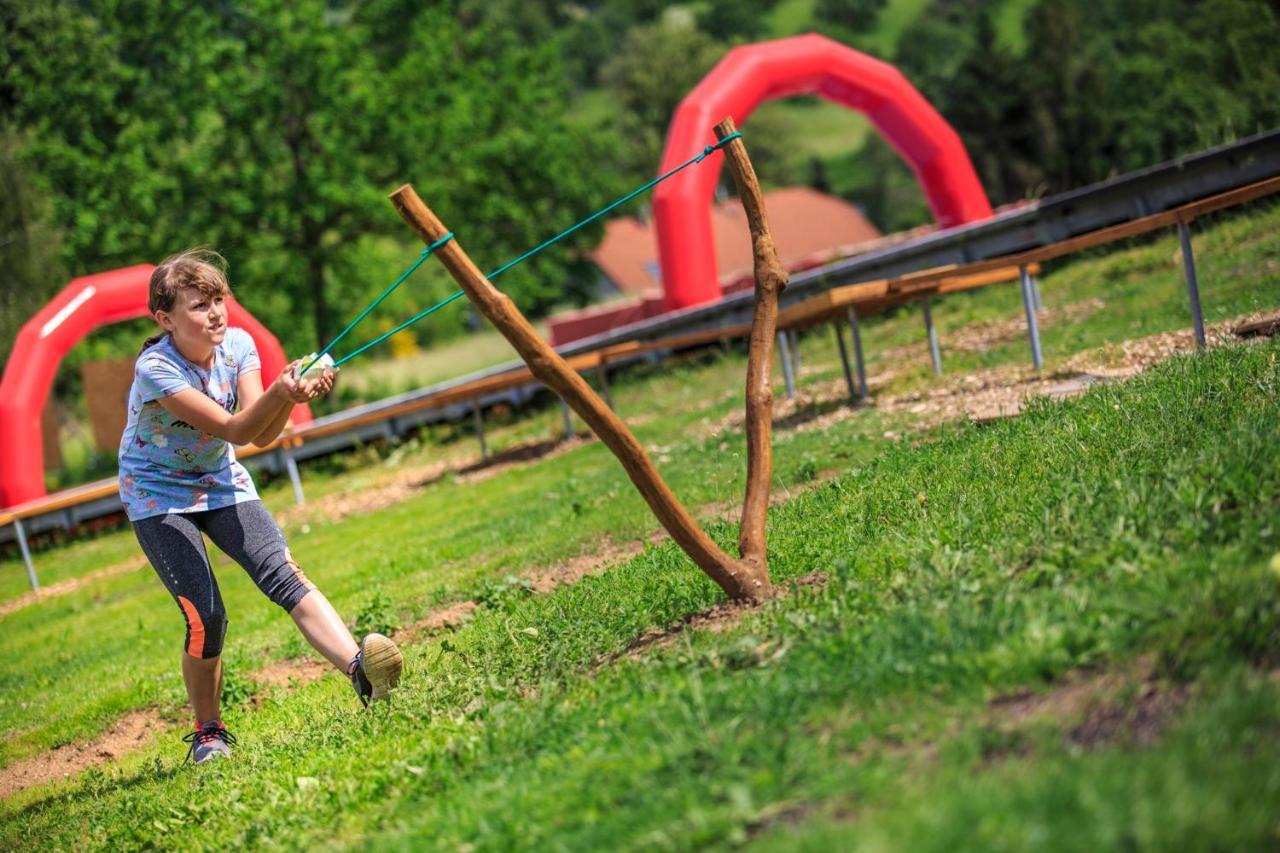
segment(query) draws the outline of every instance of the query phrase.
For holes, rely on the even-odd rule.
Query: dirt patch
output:
[[[943,337],[939,342],[946,350],[974,353],[987,351],[1012,341],[1025,340],[1027,336],[1027,321],[1024,311],[1017,314],[1003,318],[973,323]],[[1065,305],[1043,308],[1037,312],[1037,322],[1042,329],[1063,322],[1073,323],[1085,319],[1103,309],[1106,305],[1099,297]]]
[[[8,602],[0,603],[0,618],[23,609],[42,600],[61,596],[77,591],[87,585],[146,567],[148,564],[145,558],[138,557],[90,572],[80,577],[70,578],[43,587],[39,590],[26,593]]]
[[[374,486],[329,495],[276,513],[276,519],[280,524],[305,522],[318,518],[335,521],[354,514],[363,514],[384,509],[404,501],[450,475],[456,475],[459,483],[469,484],[482,481],[516,466],[556,457],[592,440],[592,435],[579,433],[574,439],[530,442],[510,448],[484,462],[442,462],[401,470]]]
[[[250,679],[258,684],[270,687],[289,687],[316,681],[334,669],[329,662],[314,658],[296,658],[273,663],[251,674]]]
[[[942,385],[909,394],[886,397],[877,402],[876,407],[884,412],[904,412],[917,416],[919,425],[926,428],[963,417],[978,422],[1016,416],[1021,413],[1028,399],[1040,396],[1061,399],[1081,394],[1091,386],[1107,379],[1096,374],[1072,371],[1061,371],[1045,375],[1028,368],[1004,366],[958,376]]]
[[[422,618],[396,632],[394,637],[401,643],[411,643],[465,623],[478,606],[476,602],[468,600],[452,604],[432,611]]]
[[[645,542],[639,541],[619,544],[611,539],[606,539],[602,548],[594,553],[575,557],[546,569],[541,569],[528,572],[524,576],[532,585],[534,591],[540,593],[548,593],[560,586],[573,585],[586,576],[602,574],[609,566],[631,559],[643,551]]]
[[[1074,745],[1088,749],[1118,741],[1145,744],[1153,743],[1191,695],[1188,686],[1167,681],[1154,674],[1152,657],[1144,655],[1126,670],[1100,672],[1078,671],[1069,673],[1047,691],[1035,692],[1024,689],[994,699],[988,704],[993,727],[1007,733],[1036,720],[1055,721],[1062,727],[1065,740]]]
[[[1084,721],[1069,732],[1068,738],[1072,743],[1087,749],[1118,740],[1133,741],[1143,745],[1154,743],[1180,707],[1185,704],[1189,696],[1189,688],[1185,685],[1169,685],[1148,681],[1142,685],[1136,697],[1128,702],[1102,703],[1090,709]]]
[[[132,712],[116,721],[109,730],[91,742],[68,744],[0,768],[0,799],[4,799],[28,788],[55,782],[135,751],[146,743],[153,734],[165,727],[165,723],[157,709],[146,709]]]
[[[305,504],[294,506],[276,513],[276,521],[282,525],[294,522],[302,522],[320,518],[332,521],[340,520],[354,514],[368,513],[383,509],[408,499],[421,490],[440,480],[452,470],[460,466],[456,463],[435,463],[431,465],[400,470],[395,475],[373,487],[340,492],[309,501]]]
[[[1037,372],[1033,368],[1008,365],[947,378],[926,389],[906,394],[882,396],[873,405],[881,411],[915,414],[921,427],[928,428],[963,417],[980,423],[1019,415],[1031,397],[1068,398],[1082,393],[1098,383],[1130,378],[1175,355],[1196,351],[1193,330],[1185,329],[1132,340],[1076,354],[1052,373]],[[776,428],[793,428],[797,431],[823,430],[857,415],[861,407],[849,407],[843,381],[812,386],[796,401],[784,401],[777,407]],[[1237,342],[1236,329],[1267,328],[1280,321],[1280,310],[1255,313],[1206,326],[1206,342],[1211,348]],[[1025,335],[1025,320],[1006,319],[967,327],[953,337],[972,348],[991,347],[1020,323],[1018,335]],[[1103,307],[1096,299],[1070,305],[1056,313],[1059,319],[1078,319]],[[871,377],[871,388],[888,384],[893,370]],[[737,415],[724,419],[727,427],[739,425],[743,417]],[[924,347],[915,345],[899,349],[917,351],[923,359]],[[806,407],[815,414],[804,417]],[[949,335],[948,347],[955,344]]]
[[[573,438],[548,440],[528,443],[510,448],[493,456],[486,462],[477,462],[458,468],[456,480],[464,485],[483,481],[519,465],[537,461],[553,459],[594,440],[595,436],[588,432],[579,431]]]
[[[769,600],[789,593],[795,589],[808,586],[820,586],[826,583],[828,575],[819,571],[791,579],[775,587],[773,596],[760,602],[738,601],[725,601],[701,612],[690,614],[663,627],[651,628],[631,641],[625,649],[606,658],[593,670],[597,672],[605,666],[620,659],[637,659],[653,649],[664,648],[674,644],[680,635],[690,630],[704,630],[719,634],[734,626],[749,614],[761,610]]]

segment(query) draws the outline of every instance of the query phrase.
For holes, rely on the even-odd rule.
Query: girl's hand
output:
[[[286,396],[293,403],[305,403],[313,399],[309,385],[312,380],[300,380],[295,377],[295,371],[300,369],[303,365],[301,359],[288,364],[272,385],[280,387],[280,392]]]
[[[313,392],[313,398],[324,396],[328,395],[334,388],[336,381],[336,370],[332,368],[326,368],[321,374],[311,381],[311,388]]]

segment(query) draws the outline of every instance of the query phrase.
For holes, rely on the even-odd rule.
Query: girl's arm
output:
[[[268,446],[284,429],[292,412],[293,402],[282,406],[268,424],[252,439],[252,443],[260,447]],[[240,377],[238,385],[238,398],[241,402],[242,410],[252,406],[263,393],[259,370],[253,370],[247,372]],[[334,376],[331,371],[325,371],[319,378],[305,380],[302,384],[309,394],[308,400],[329,393],[333,386]],[[286,370],[292,370],[291,364]]]
[[[270,386],[245,405],[233,416],[207,396],[194,388],[188,388],[157,400],[175,417],[201,430],[238,445],[250,443],[258,436],[284,411],[286,416],[294,403],[307,401],[312,398],[313,385],[298,385],[287,367]]]

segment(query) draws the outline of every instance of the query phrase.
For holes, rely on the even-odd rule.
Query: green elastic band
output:
[[[702,152],[638,188],[490,273],[486,277],[491,280],[660,183],[688,167],[701,162],[717,150],[743,135],[740,131],[735,131],[712,145],[706,145]],[[449,296],[334,363],[336,367],[451,303],[464,295],[464,291],[459,290]],[[450,240],[455,235],[451,232],[427,248],[422,255],[396,283],[348,326],[317,358],[321,356],[368,314],[380,301],[426,259],[432,251]]]
[[[420,266],[437,249],[453,239],[455,233],[449,232],[440,239],[434,242],[422,250],[418,258],[378,297],[368,306],[308,364],[299,375],[305,374],[316,362],[326,354],[341,340],[378,305],[384,300]]]

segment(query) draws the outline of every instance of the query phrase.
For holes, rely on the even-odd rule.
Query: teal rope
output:
[[[359,354],[383,341],[402,330],[442,308],[464,295],[464,291],[460,290],[411,318],[383,335],[359,348],[341,359],[335,362],[335,367],[339,366]]]
[[[302,375],[326,354],[375,308],[383,301],[419,267],[437,249],[453,239],[455,233],[449,232],[443,237],[422,250],[418,258],[378,297],[368,306],[340,333],[319,353],[312,360],[298,375]]]
[[[698,163],[733,140],[742,136],[741,131],[735,131],[712,145],[706,145],[702,152],[659,176],[544,242],[488,274],[487,278],[491,280],[547,248],[690,166]],[[340,365],[465,295],[465,291],[459,290],[449,296],[339,360],[335,363],[335,367]],[[431,251],[453,237],[453,231],[440,240],[432,244],[409,271],[415,269]],[[372,305],[342,333],[344,335],[372,309]]]
[[[725,145],[732,140],[741,136],[741,132],[734,132],[715,144],[706,146],[701,153],[649,182],[536,247],[504,265],[487,276],[490,280],[571,234],[686,168],[700,162],[712,153]]]

